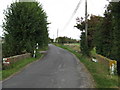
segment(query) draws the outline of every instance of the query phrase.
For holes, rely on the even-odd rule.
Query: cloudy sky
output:
[[[80,31],[78,29],[74,28],[74,26],[76,23],[76,18],[79,17],[85,17],[85,0],[38,0],[36,0],[42,4],[43,8],[46,12],[48,17],[48,21],[52,23],[49,26],[49,36],[52,38],[56,38],[57,36],[57,29],[58,31],[58,36],[65,36],[70,37],[75,39],[79,39],[80,35]],[[107,0],[88,0],[88,14],[98,15],[103,16],[104,11],[105,9],[105,5],[109,4]],[[5,10],[11,3],[17,1],[15,0],[0,0],[0,25],[2,25],[2,20],[4,20],[4,17],[3,10]],[[79,8],[74,16],[70,21],[70,19],[72,15],[72,14],[76,7],[79,2],[80,1],[80,4]],[[2,34],[2,29],[0,26],[0,37]],[[66,23],[70,22],[69,23],[69,24]]]

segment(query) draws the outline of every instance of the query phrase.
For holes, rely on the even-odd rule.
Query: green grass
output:
[[[43,55],[38,53],[36,58],[30,57],[32,58],[28,58],[21,60],[20,60],[9,66],[7,69],[3,70],[2,71],[2,80],[3,80],[16,73],[17,72],[19,72],[21,70],[27,65],[33,62],[34,61],[35,61],[41,58],[42,56]]]
[[[80,43],[70,43],[68,44],[75,45],[80,45]]]
[[[38,52],[39,51],[44,51],[48,50],[48,46],[46,46],[42,48],[39,48]]]
[[[93,77],[94,80],[96,84],[96,86],[94,87],[99,88],[118,88],[118,76],[117,75],[113,76],[109,75],[108,69],[106,69],[106,65],[100,64],[99,62],[97,63],[91,61],[90,58],[83,56],[81,56],[83,55],[77,52],[71,48],[67,46],[61,45],[56,44],[56,45],[69,51],[76,55],[79,59],[86,67]],[[95,52],[93,51],[94,56],[95,54]]]
[[[2,80],[2,70],[0,70],[0,80]]]

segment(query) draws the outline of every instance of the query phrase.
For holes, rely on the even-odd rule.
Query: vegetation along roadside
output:
[[[107,69],[105,64],[101,64],[98,62],[96,63],[91,61],[91,59],[87,57],[83,56],[82,55],[79,51],[76,51],[73,47],[74,46],[69,45],[71,46],[67,45],[54,44],[56,45],[71,52],[76,55],[79,60],[84,64],[89,71],[93,77],[94,80],[96,84],[96,88],[118,88],[118,76],[116,75],[112,76],[114,75],[110,76],[112,75],[109,75],[108,67]],[[78,49],[79,50],[79,46],[76,46]],[[93,51],[93,54],[95,54],[95,51]]]
[[[36,58],[31,57],[21,60],[18,61],[11,65],[6,68],[8,69],[2,70],[2,80],[6,80],[4,79],[8,78],[13,75],[25,68],[26,66],[35,61],[40,60],[43,56],[45,54],[37,53],[36,57],[37,56]],[[44,49],[39,49],[39,53],[41,51],[47,50],[49,48],[47,47],[42,48]],[[1,80],[1,79],[0,78],[0,80]]]

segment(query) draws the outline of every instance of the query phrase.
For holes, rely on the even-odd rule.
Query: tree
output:
[[[99,20],[103,17],[92,15],[91,16],[89,20],[88,18],[88,27],[87,40],[87,44],[88,44],[86,47],[85,40],[85,20],[84,22],[82,18],[81,20],[76,19],[80,22],[76,24],[78,25],[74,26],[79,29],[81,32],[82,30],[81,37],[81,42],[80,40],[81,43],[80,48],[83,55],[91,56],[90,55],[90,51],[93,49],[94,45],[94,39],[93,41],[94,37],[94,32],[95,34],[97,24],[101,21]]]
[[[112,43],[112,23],[111,18],[112,20],[111,16],[111,12],[110,14],[109,10],[106,10],[104,14],[104,16],[101,20],[101,21],[98,25],[96,29],[98,29],[96,31],[94,41],[95,39],[95,44],[97,53],[102,55],[106,57],[110,57],[111,53]]]
[[[19,54],[26,52],[34,53],[33,52],[33,51],[35,47],[36,43],[39,43],[39,47],[43,47],[43,46],[48,44],[48,32],[47,27],[48,23],[47,22],[47,18],[46,14],[42,8],[42,6],[37,2],[15,2],[10,5],[10,8],[9,6],[5,12],[4,10],[5,18],[5,22],[3,22],[3,26],[4,32],[5,42],[3,46],[3,52],[5,56],[9,56]]]
[[[111,2],[108,6],[106,10],[105,11],[103,20],[102,20],[97,29],[99,31],[97,32],[96,33],[96,42],[95,42],[97,53],[109,58],[113,60],[117,60],[117,69],[119,76],[120,74],[120,8],[119,10],[120,6],[120,2]]]
[[[115,2],[113,3],[114,2],[110,3],[109,7],[110,6],[109,10],[110,9],[111,10],[112,18],[113,33],[112,35],[113,39],[113,43],[112,46],[113,44],[112,49],[112,53],[111,58],[115,60],[117,60],[117,69],[119,77],[120,75],[120,2]]]

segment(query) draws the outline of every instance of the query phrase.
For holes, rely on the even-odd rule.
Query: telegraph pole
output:
[[[57,30],[57,43],[58,41],[58,28]]]
[[[54,33],[53,36],[53,43],[55,41],[54,38]]]
[[[87,16],[88,18],[87,11],[87,0],[85,0],[85,34],[86,46],[88,46],[87,38],[87,34],[88,24]]]

